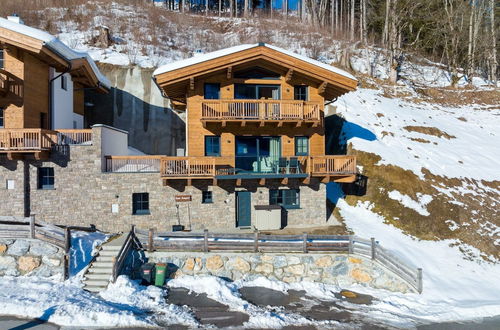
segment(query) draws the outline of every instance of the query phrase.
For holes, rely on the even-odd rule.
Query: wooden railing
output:
[[[245,100],[231,99],[229,100],[206,100],[202,101],[202,120],[275,120],[279,121],[294,120],[320,121],[322,105],[318,102],[308,102],[296,100]]]
[[[56,132],[42,129],[0,129],[0,151],[11,150],[21,151],[42,150],[50,150],[53,145],[57,142],[57,136]]]
[[[381,247],[373,237],[369,240],[350,235],[310,235],[306,233],[298,235],[266,235],[258,232],[250,233],[212,233],[207,230],[203,232],[157,232],[153,229],[145,230],[135,229],[135,233],[142,245],[150,251],[191,251],[209,252],[216,251],[286,253],[307,253],[311,252],[328,253],[345,253],[363,256],[379,263],[397,275],[417,291],[421,293],[423,289],[422,280],[422,269],[411,266],[387,250]]]
[[[58,143],[60,145],[92,145],[92,129],[57,129]]]
[[[160,172],[161,160],[162,156],[151,156],[148,155],[144,156],[106,156],[106,172],[117,173],[139,173],[156,172]]]
[[[167,177],[211,177],[215,176],[216,161],[215,157],[163,157],[161,160],[161,168],[160,172],[162,176]]]
[[[130,252],[134,249],[142,249],[141,243],[134,233],[134,225],[131,230],[127,236],[113,263],[112,274],[112,282],[114,283],[119,275],[124,265],[126,259]]]
[[[341,156],[319,156],[281,157],[275,160],[273,164],[267,164],[265,169],[261,168],[261,172],[249,172],[257,174],[306,174],[316,176],[323,176],[341,174],[356,174],[356,156]],[[236,157],[162,157],[161,160],[160,172],[162,177],[213,177],[217,175],[232,175],[240,173],[241,169],[235,168]],[[108,173],[117,171],[110,167],[107,162]],[[292,157],[299,161],[296,165],[292,165]],[[115,162],[112,156],[111,163]],[[255,158],[256,162],[261,160]]]
[[[353,174],[357,172],[356,165],[356,156],[333,156],[327,155],[325,156],[312,156],[308,158],[308,170],[311,175],[320,175],[343,174]]]

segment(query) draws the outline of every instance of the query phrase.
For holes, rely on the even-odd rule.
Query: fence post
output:
[[[154,248],[153,246],[154,242],[153,239],[154,233],[154,229],[152,228],[149,229],[148,238],[148,250],[149,252],[153,252]]]
[[[208,246],[208,229],[205,229],[204,232],[204,252],[208,252],[209,251]]]
[[[375,238],[372,237],[371,240],[371,259],[374,260],[375,260],[376,256],[376,245]]]
[[[131,225],[131,232],[135,234],[135,225],[133,225],[135,224]]]
[[[64,255],[63,264],[63,276],[64,280],[68,279],[69,277],[69,255],[67,254]]]
[[[30,238],[33,239],[35,238],[35,217],[36,216],[32,215],[29,217],[30,229]]]
[[[422,268],[418,268],[417,271],[417,289],[419,294],[421,294],[423,290],[423,273]]]
[[[254,252],[258,252],[258,245],[259,237],[259,233],[256,229],[254,232]]]
[[[305,231],[303,234],[303,244],[302,244],[303,246],[302,247],[303,253],[307,253],[307,234]]]
[[[65,241],[65,251],[67,254],[71,246],[71,235],[70,228],[68,227],[65,228],[65,233],[64,237]]]

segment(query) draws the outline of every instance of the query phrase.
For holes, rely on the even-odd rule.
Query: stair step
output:
[[[84,280],[85,286],[97,286],[104,287],[104,288],[108,286],[109,282],[109,280],[101,280],[88,279]]]
[[[118,251],[116,252],[120,251],[121,247],[120,245],[102,245],[101,250],[102,251]]]
[[[96,267],[92,266],[92,267],[88,269],[88,273],[95,274],[107,274],[111,275],[112,273],[112,268],[104,267]]]
[[[97,293],[102,291],[105,290],[105,287],[95,286],[85,286],[84,289],[88,291]]]
[[[117,255],[119,251],[117,250],[102,250],[99,252],[99,256],[112,256],[112,257]]]
[[[111,256],[103,256],[99,255],[96,259],[96,262],[113,262],[113,258],[115,257]]]
[[[102,274],[90,273],[83,276],[85,277],[85,281],[90,280],[98,280],[109,281],[110,278],[110,274]]]
[[[108,268],[112,269],[113,265],[113,262],[93,262],[92,265],[93,268]]]

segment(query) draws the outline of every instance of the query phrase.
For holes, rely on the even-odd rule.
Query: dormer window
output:
[[[61,78],[61,89],[63,90],[67,90],[67,77],[64,75],[62,75]]]

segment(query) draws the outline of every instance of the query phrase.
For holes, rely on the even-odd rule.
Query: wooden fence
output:
[[[0,216],[0,238],[19,238],[38,239],[57,246],[63,249],[65,254],[64,263],[64,278],[67,278],[69,274],[69,253],[71,246],[71,230],[95,231],[96,230],[95,226],[85,227],[61,227],[38,220],[33,216],[25,218],[24,217]]]
[[[335,253],[345,253],[358,255],[372,259],[396,274],[421,294],[423,289],[422,282],[422,269],[413,267],[409,265],[379,245],[374,238],[367,240],[356,236],[342,235],[312,235],[305,233],[298,235],[265,235],[258,232],[250,233],[212,233],[207,231],[201,232],[155,232],[152,228],[148,231],[135,229],[135,233],[141,244],[149,251],[199,251],[203,252],[222,251],[283,253],[307,253],[312,252]]]

